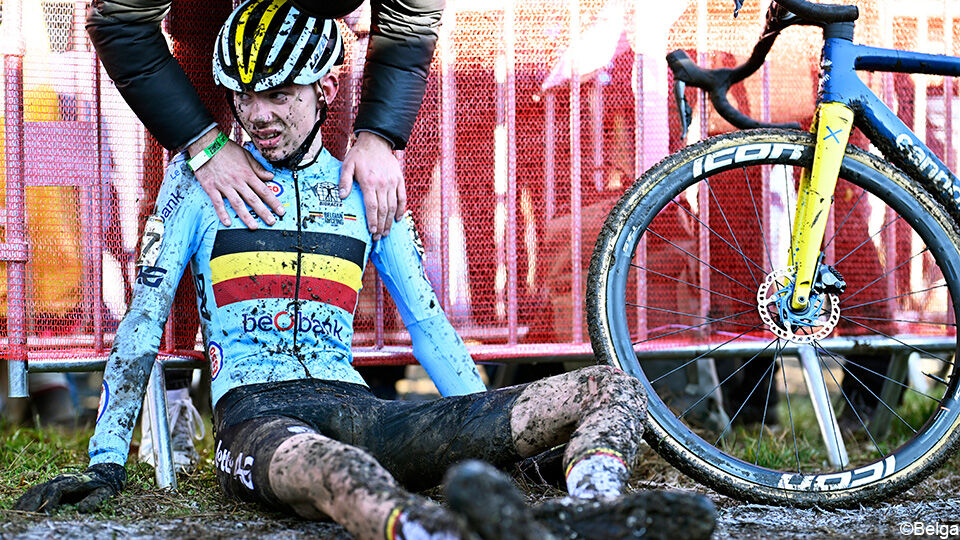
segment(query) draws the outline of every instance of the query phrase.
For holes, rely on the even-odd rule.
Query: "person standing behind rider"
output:
[[[93,3],[87,18],[87,31],[106,70],[124,98],[154,137],[168,150],[186,150],[191,158],[217,149],[207,162],[194,173],[213,203],[219,218],[227,226],[230,221],[222,199],[226,199],[249,229],[257,228],[255,219],[243,209],[247,204],[267,225],[276,222],[270,211],[283,215],[279,201],[262,182],[273,177],[240,146],[229,140],[219,148],[215,142],[220,132],[211,112],[205,107],[180,65],[172,57],[159,27],[171,5],[171,0],[100,0]],[[393,223],[405,213],[406,199],[404,180],[393,151],[405,148],[423,97],[443,7],[443,0],[373,1],[370,43],[365,63],[360,103],[354,128],[357,140],[346,154],[340,180],[340,197],[345,198],[351,191],[354,178],[363,190],[368,227],[375,240],[388,233]],[[357,0],[299,0],[294,3],[308,15],[327,18],[341,17],[355,10],[362,2]]]

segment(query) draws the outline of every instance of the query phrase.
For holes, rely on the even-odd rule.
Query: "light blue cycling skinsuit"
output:
[[[395,224],[387,236],[374,243],[368,231],[361,192],[357,185],[344,201],[339,196],[340,162],[323,149],[314,164],[297,171],[275,169],[251,146],[247,147],[275,178],[267,183],[286,209],[275,225],[248,230],[234,212],[230,228],[220,224],[211,202],[180,155],[169,165],[153,214],[145,226],[132,304],[119,326],[105,372],[96,430],[89,444],[91,463],[126,463],[131,436],[163,330],[182,273],[189,261],[194,277],[205,349],[210,365],[213,405],[229,390],[243,385],[313,378],[366,384],[350,363],[354,312],[366,262],[372,259],[411,336],[414,354],[445,397],[486,390],[465,346],[444,315],[434,291],[425,276],[411,223],[406,218]]]

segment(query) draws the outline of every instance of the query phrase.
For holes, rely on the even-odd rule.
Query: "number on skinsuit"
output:
[[[147,221],[145,225],[143,237],[141,243],[140,255],[136,263],[137,266],[154,266],[159,256],[160,252],[161,241],[164,233],[164,223],[162,218],[158,216],[151,216]]]

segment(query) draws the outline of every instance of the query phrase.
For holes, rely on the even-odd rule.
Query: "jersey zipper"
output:
[[[294,295],[293,310],[294,323],[293,328],[293,353],[303,368],[308,378],[312,377],[300,353],[300,347],[298,342],[298,338],[300,314],[299,310],[301,303],[299,296],[300,291],[303,248],[302,230],[301,199],[299,185],[299,176],[296,170],[292,170],[292,174],[295,193],[296,211],[296,229],[297,237],[296,248],[297,252],[296,265],[296,278]]]

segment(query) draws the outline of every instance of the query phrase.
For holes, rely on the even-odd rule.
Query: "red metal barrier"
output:
[[[729,0],[675,2],[504,0],[495,2],[449,1],[424,103],[407,150],[402,155],[410,206],[425,242],[427,272],[452,320],[480,361],[510,361],[591,357],[583,314],[583,290],[590,253],[603,218],[634,177],[680,145],[663,54],[675,48],[696,50],[704,64],[717,65],[743,59],[757,35],[764,6],[750,2],[734,21]],[[102,355],[128,298],[139,227],[165,162],[97,65],[82,26],[84,1],[8,0],[3,3],[4,53],[5,228],[0,257],[6,264],[4,357],[11,361],[11,394],[26,393],[20,368],[26,358]],[[773,121],[806,120],[812,111],[817,58],[815,30],[791,30],[779,42],[763,75],[733,90],[739,105]],[[875,1],[861,3],[858,41],[958,53],[960,23],[951,2],[926,4]],[[956,163],[953,116],[956,85],[930,77],[873,76],[870,80],[934,149]],[[409,362],[408,337],[371,270],[359,302],[355,342],[358,363]],[[207,2],[177,0],[169,27],[174,51],[218,114],[225,115],[219,93],[209,84],[209,59],[199,46],[214,33],[230,3],[217,4],[214,17]],[[343,156],[357,103],[366,32],[364,15],[346,21],[347,52],[340,93],[322,134],[335,155]],[[196,330],[189,296],[173,315],[180,326],[165,343],[170,350],[192,344]],[[729,129],[700,102],[691,138]],[[687,301],[676,290],[638,284],[638,300],[649,294],[671,295],[662,302]]]

